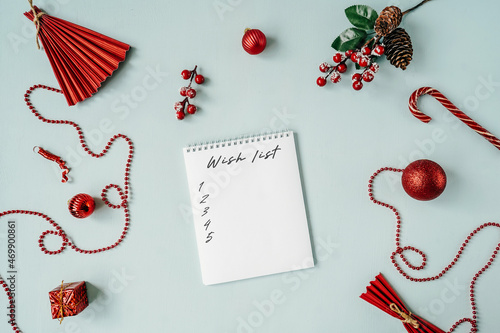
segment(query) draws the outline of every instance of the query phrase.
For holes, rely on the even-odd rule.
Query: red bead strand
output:
[[[401,218],[397,209],[384,202],[375,199],[373,192],[373,184],[376,177],[384,171],[399,172],[403,172],[403,169],[390,168],[386,167],[378,170],[371,176],[368,182],[368,194],[371,201],[376,204],[383,206],[392,210],[396,217],[396,249],[390,256],[391,261],[398,272],[409,281],[416,282],[426,282],[436,280],[440,278],[448,272],[457,262],[470,241],[478,232],[488,227],[493,227],[500,228],[500,224],[490,222],[482,224],[469,234],[463,242],[453,260],[438,274],[434,276],[423,278],[415,278],[404,271],[396,259],[397,254],[403,263],[411,270],[421,270],[425,267],[427,260],[425,253],[415,247],[409,246],[401,247],[400,243],[401,227]],[[496,247],[489,260],[482,269],[475,274],[470,284],[470,300],[471,304],[472,318],[464,318],[457,321],[450,329],[448,333],[452,332],[460,325],[467,322],[471,324],[471,333],[476,333],[478,330],[478,312],[475,294],[475,285],[478,278],[482,274],[491,266],[500,250],[500,242]],[[417,266],[411,264],[404,254],[405,251],[411,251],[421,256],[421,264]]]
[[[68,237],[65,232],[56,222],[46,215],[39,212],[27,210],[11,210],[0,212],[0,218],[6,215],[17,214],[34,215],[40,217],[48,222],[56,230],[45,230],[40,236],[38,241],[40,250],[44,253],[50,255],[55,255],[64,251],[66,247],[70,247],[77,252],[85,254],[91,254],[98,253],[110,250],[119,245],[123,240],[128,232],[130,223],[128,204],[130,184],[130,170],[134,151],[132,141],[126,136],[122,134],[114,135],[108,142],[103,150],[98,154],[94,153],[87,145],[83,132],[80,126],[73,121],[63,120],[54,120],[45,118],[35,109],[30,100],[30,96],[33,91],[39,88],[59,93],[63,93],[61,90],[43,85],[34,85],[28,89],[24,97],[26,104],[32,113],[40,120],[45,123],[54,124],[63,124],[73,126],[77,132],[82,148],[90,155],[95,158],[99,158],[105,155],[117,139],[122,139],[127,143],[129,148],[124,177],[124,190],[119,186],[115,184],[109,184],[101,191],[101,198],[107,206],[113,209],[123,209],[125,222],[122,232],[116,242],[111,245],[92,250],[86,250],[79,247],[71,240]],[[10,302],[11,314],[9,322],[16,333],[22,333],[15,321],[15,304],[9,288],[7,284],[0,274],[0,285],[3,287]],[[47,235],[53,235],[61,237],[61,247],[55,251],[49,250],[45,247],[44,240]],[[107,190],[113,187],[118,193],[121,200],[120,204],[111,204],[107,197]]]

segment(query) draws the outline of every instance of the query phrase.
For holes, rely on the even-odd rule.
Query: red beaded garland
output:
[[[134,151],[132,141],[126,136],[122,134],[116,134],[110,139],[103,150],[98,155],[89,149],[86,143],[84,135],[80,126],[73,121],[63,120],[54,120],[45,118],[35,109],[30,100],[30,96],[33,91],[39,88],[63,94],[61,90],[43,85],[38,84],[29,88],[24,96],[24,101],[33,114],[44,123],[55,124],[63,124],[73,126],[77,132],[82,148],[90,155],[95,158],[99,158],[105,155],[117,139],[122,139],[127,143],[129,147],[125,170],[124,181],[124,190],[119,186],[115,184],[109,184],[101,191],[101,198],[108,207],[115,209],[122,208],[124,212],[125,222],[123,230],[119,238],[114,244],[94,250],[85,250],[80,248],[71,240],[67,236],[65,232],[56,222],[46,215],[39,212],[27,210],[9,210],[0,212],[0,218],[6,215],[17,214],[34,215],[40,217],[53,226],[55,230],[45,230],[40,236],[38,241],[40,250],[45,254],[54,255],[61,253],[68,247],[80,253],[87,254],[99,253],[113,249],[121,243],[125,237],[128,231],[130,223],[128,204],[130,184],[129,181],[130,169]],[[46,235],[53,235],[61,237],[62,241],[61,246],[58,250],[53,251],[49,250],[45,247],[44,240]],[[9,300],[11,312],[15,309],[15,304],[9,288],[7,284],[0,274],[0,284],[4,289]],[[121,199],[120,204],[112,204],[107,197],[107,190],[113,187],[118,193]],[[14,315],[11,315],[10,323],[14,332],[21,333],[15,320]]]
[[[385,171],[398,172],[403,172],[403,169],[385,167],[376,171],[370,178],[368,182],[368,194],[371,201],[376,204],[390,209],[395,214],[396,220],[396,242],[395,240],[396,249],[390,256],[391,262],[399,273],[408,280],[415,282],[426,282],[436,280],[443,276],[456,264],[472,237],[482,230],[488,227],[493,227],[500,228],[500,223],[494,223],[490,222],[484,223],[471,232],[466,238],[460,247],[455,257],[441,272],[434,276],[423,278],[415,278],[404,271],[396,260],[397,254],[404,264],[411,270],[422,270],[426,266],[427,260],[425,253],[415,247],[409,246],[401,247],[400,241],[401,229],[401,218],[397,208],[376,199],[373,194],[373,183],[376,177],[381,173]],[[500,243],[498,243],[489,260],[473,277],[470,284],[470,297],[472,318],[462,318],[454,323],[448,332],[449,333],[453,332],[460,324],[467,322],[471,324],[471,333],[477,333],[477,324],[478,312],[475,295],[475,285],[478,278],[482,274],[491,266],[500,250]],[[421,256],[422,260],[419,266],[412,265],[403,253],[406,251],[411,251]]]

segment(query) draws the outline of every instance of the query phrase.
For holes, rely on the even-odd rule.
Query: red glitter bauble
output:
[[[439,164],[430,160],[422,159],[423,160],[418,160],[411,163],[404,169],[402,176],[402,184],[404,189],[408,195],[415,199],[425,201],[437,198],[445,189],[447,180],[445,172]]]
[[[251,55],[255,55],[261,53],[265,49],[267,41],[266,36],[260,30],[256,29],[246,29],[244,35],[242,39],[242,45],[245,51]]]
[[[91,215],[95,208],[95,202],[93,198],[87,194],[81,193],[76,195],[68,201],[68,207],[71,215],[77,218],[85,218]]]

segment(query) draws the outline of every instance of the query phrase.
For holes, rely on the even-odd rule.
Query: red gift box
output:
[[[49,292],[49,295],[51,306],[52,319],[58,319],[62,322],[63,318],[76,315],[83,311],[88,305],[88,301],[86,285],[85,281],[80,281],[82,282],[63,283]]]

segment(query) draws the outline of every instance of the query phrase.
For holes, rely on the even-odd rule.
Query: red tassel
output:
[[[374,281],[371,281],[366,292],[360,296],[361,298],[392,316],[402,321],[404,326],[408,332],[413,333],[423,332],[428,333],[445,333],[444,331],[409,311],[401,300],[398,295],[381,274],[379,274]]]
[[[92,96],[100,87],[102,82],[118,68],[120,62],[124,60],[126,53],[129,49],[129,45],[116,40],[91,30],[44,13],[35,21],[38,31],[38,36],[48,57],[57,80],[69,105],[71,106]],[[34,13],[42,13],[38,7],[32,6],[33,10],[23,13],[27,18],[34,21]]]

